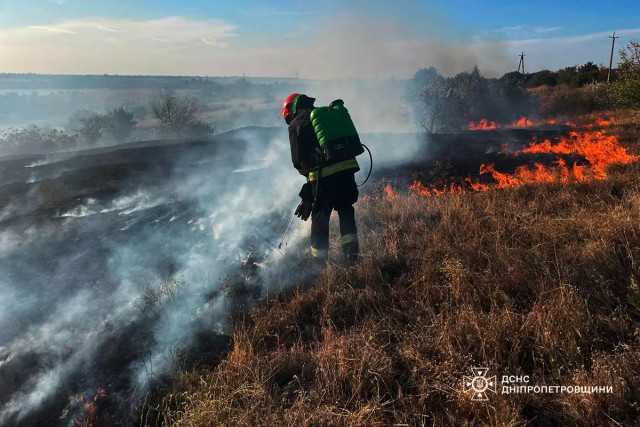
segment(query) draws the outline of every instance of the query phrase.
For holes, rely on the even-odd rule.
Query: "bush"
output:
[[[78,133],[70,134],[55,129],[51,130],[44,130],[34,125],[26,128],[15,129],[11,128],[5,130],[0,133],[0,155],[35,153],[43,153],[64,150],[74,149],[78,147]]]
[[[571,66],[558,70],[557,75],[558,75],[557,80],[559,84],[571,85],[575,79],[577,75],[577,66]]]
[[[542,70],[531,74],[531,81],[533,87],[542,86],[556,86],[558,78],[557,74],[549,70]]]
[[[558,86],[554,88],[541,89],[536,91],[539,103],[539,114],[543,117],[551,117],[586,114],[590,112],[612,108],[614,101],[605,83],[598,83],[579,88],[564,86]]]
[[[632,40],[624,48],[619,51],[621,60],[617,67],[621,78],[625,80],[636,80],[640,79],[640,42],[637,40]]]
[[[133,113],[124,109],[125,108],[121,106],[109,111],[105,115],[85,110],[77,110],[69,119],[66,128],[75,131],[81,136],[84,143],[90,146],[96,145],[100,139],[110,139],[117,143],[124,142],[129,138],[136,124]]]
[[[160,122],[169,135],[176,137],[205,138],[209,137],[215,132],[215,128],[205,123],[199,118],[201,111],[201,107],[197,99],[193,97],[186,97],[181,100],[174,96],[167,96],[152,105],[154,115]]]
[[[621,80],[610,84],[609,91],[615,107],[620,108],[629,108],[640,109],[640,79],[635,79],[633,80]]]
[[[106,116],[95,113],[81,119],[80,118],[81,126],[76,130],[82,138],[84,143],[91,146],[96,144],[100,138],[102,133],[109,125],[107,116]]]

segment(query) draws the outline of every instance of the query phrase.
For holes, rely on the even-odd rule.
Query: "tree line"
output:
[[[470,72],[463,72],[451,77],[442,76],[434,67],[420,69],[408,83],[404,98],[418,127],[427,133],[442,132],[454,132],[466,127],[470,122],[486,119],[500,123],[508,123],[519,117],[532,115],[555,116],[585,113],[596,110],[615,108],[640,108],[640,42],[633,40],[620,51],[620,61],[617,68],[612,71],[612,83],[606,84],[608,69],[590,62],[553,71],[543,70],[532,73],[508,72],[498,79],[485,78],[475,66]]]
[[[34,125],[23,128],[10,128],[0,132],[0,144],[2,155],[34,152],[46,152],[95,147],[99,145],[110,145],[129,141],[136,127],[137,122],[134,113],[121,106],[110,110],[103,114],[85,110],[78,110],[69,118],[64,130],[54,129],[47,130]],[[158,138],[178,138],[205,139],[210,137],[217,131],[212,124],[206,123],[201,117],[202,109],[198,99],[189,95],[181,98],[171,95],[166,95],[152,104],[153,116],[159,125],[154,128],[154,136]]]

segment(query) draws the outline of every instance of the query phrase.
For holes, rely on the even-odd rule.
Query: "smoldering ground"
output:
[[[252,129],[238,131],[210,142],[178,144],[114,150],[96,154],[81,152],[74,158],[33,166],[38,159],[26,158],[2,163],[4,212],[0,234],[0,293],[0,425],[68,425],[76,415],[68,403],[76,394],[102,387],[110,394],[116,423],[125,422],[137,398],[143,398],[149,387],[185,360],[185,348],[192,344],[213,351],[222,344],[228,316],[239,307],[221,286],[241,277],[246,291],[256,297],[294,280],[295,274],[273,277],[277,264],[285,262],[271,244],[278,241],[294,207],[302,180],[291,170],[286,129]],[[289,247],[295,247],[302,225],[295,222]],[[35,170],[38,180],[29,180]]]

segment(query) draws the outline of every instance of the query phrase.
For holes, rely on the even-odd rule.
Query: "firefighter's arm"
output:
[[[306,182],[302,187],[299,193],[299,197],[300,196],[302,200],[307,202],[312,203],[314,199],[313,196],[313,191],[312,186],[310,182]]]
[[[293,126],[289,126],[289,134],[290,146],[291,158],[294,168],[300,171],[302,169],[302,160],[303,160],[301,151],[300,142],[301,142],[298,134],[298,130]]]

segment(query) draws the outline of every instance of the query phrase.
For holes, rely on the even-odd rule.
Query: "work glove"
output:
[[[312,211],[312,203],[304,200],[302,200],[296,209],[294,213],[294,215],[298,216],[301,220],[306,221],[309,217]]]

